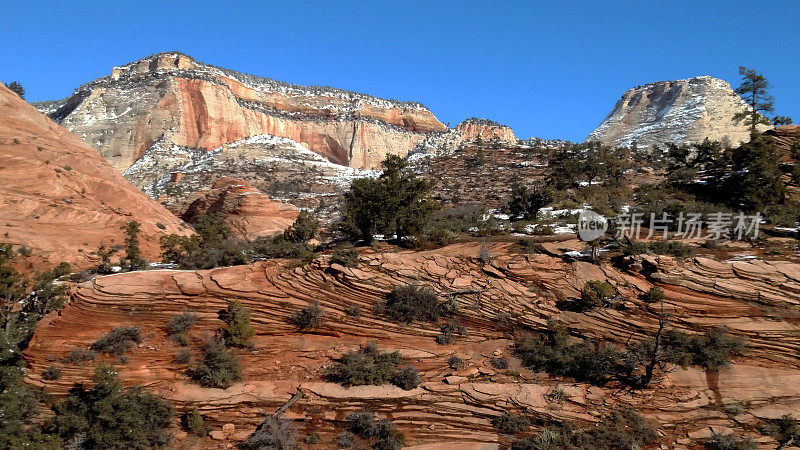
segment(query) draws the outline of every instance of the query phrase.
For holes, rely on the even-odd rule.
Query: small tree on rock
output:
[[[18,82],[17,81],[13,81],[10,83],[4,83],[6,87],[10,89],[13,92],[17,94],[20,98],[25,99],[25,90],[22,85]]]
[[[255,333],[251,325],[251,319],[250,310],[242,305],[238,300],[231,301],[222,315],[226,323],[225,336],[226,342],[230,345],[236,347],[251,347],[253,338]]]

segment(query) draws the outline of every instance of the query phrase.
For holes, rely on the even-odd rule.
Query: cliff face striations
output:
[[[136,220],[142,224],[140,240],[144,257],[155,258],[159,253],[158,236],[167,233],[185,234],[191,231],[181,221],[126,180],[115,169],[77,137],[54,123],[5,87],[0,86],[0,228],[4,242],[31,248],[31,255],[21,258],[22,270],[40,270],[67,261],[77,268],[85,268],[97,262],[91,255],[103,241],[109,246],[123,243],[123,233],[120,228],[126,222]]]
[[[606,144],[618,146],[628,146],[635,142],[640,147],[648,147],[654,144],[699,142],[707,138],[713,140],[726,141],[734,145],[749,138],[748,126],[734,123],[732,119],[734,114],[747,108],[746,104],[731,88],[727,82],[708,76],[700,76],[689,79],[656,82],[628,90],[616,104],[611,112],[595,130],[587,137],[586,141],[600,141]]]
[[[394,101],[327,87],[299,86],[244,74],[204,64],[180,53],[162,53],[113,69],[112,74],[79,87],[72,96],[61,101],[40,103],[39,107],[55,120],[84,139],[119,170],[124,171],[156,145],[166,147],[176,146],[195,149],[212,150],[225,144],[257,135],[267,134],[292,139],[333,162],[359,168],[375,168],[387,154],[405,154],[423,140],[425,133],[447,129],[427,108],[417,103]]]

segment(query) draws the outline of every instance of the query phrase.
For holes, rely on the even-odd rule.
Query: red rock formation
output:
[[[776,150],[782,155],[782,159],[786,161],[793,161],[797,158],[798,144],[800,141],[800,125],[793,124],[775,127],[763,133],[764,135],[772,137]]]
[[[294,222],[299,213],[298,209],[290,204],[271,200],[267,195],[262,193],[248,184],[246,180],[223,177],[218,179],[210,189],[196,192],[187,198],[185,211],[177,211],[178,215],[188,222],[192,222],[202,214],[221,213],[226,222],[236,234],[246,239],[251,240],[259,236],[269,236],[283,231]]]
[[[64,126],[84,139],[121,171],[127,169],[155,143],[211,150],[224,144],[257,135],[268,134],[293,139],[336,163],[361,168],[375,168],[389,154],[405,154],[423,140],[427,132],[447,129],[425,107],[417,103],[399,102],[331,88],[297,86],[208,66],[179,53],[163,53],[112,69],[112,76],[102,78],[79,88],[73,96],[58,102],[39,105]]]
[[[140,240],[144,257],[155,259],[159,254],[158,238],[165,233],[185,234],[191,232],[180,220],[127,181],[98,154],[77,137],[60,127],[5,87],[0,86],[0,205],[0,241],[32,248],[31,256],[19,259],[20,267],[25,270],[41,270],[67,260],[76,268],[86,268],[97,263],[92,254],[102,241],[109,245],[123,244],[123,234],[120,228],[127,221],[138,220],[142,225]]]
[[[709,427],[750,435],[760,420],[800,410],[800,373],[797,369],[800,340],[792,309],[798,303],[800,268],[797,264],[749,262],[730,265],[699,258],[683,263],[663,257],[632,261],[628,272],[609,266],[570,261],[543,254],[521,255],[509,243],[492,246],[493,262],[484,265],[478,261],[479,243],[468,243],[422,252],[375,253],[365,250],[359,268],[343,268],[320,258],[304,267],[290,268],[276,261],[205,271],[152,271],[100,277],[79,286],[70,303],[59,313],[51,314],[40,323],[25,354],[30,382],[60,397],[73,383],[90,378],[93,365],[65,364],[61,380],[44,381],[40,372],[75,347],[84,347],[116,325],[138,325],[147,339],[129,353],[130,362],[118,367],[124,384],[143,383],[173,401],[180,411],[195,404],[208,419],[217,439],[243,440],[267,413],[273,412],[299,389],[306,395],[289,409],[288,416],[303,424],[304,432],[318,431],[327,444],[344,428],[346,414],[366,407],[398,424],[411,445],[427,445],[431,448],[465,448],[469,445],[508,443],[490,424],[490,419],[506,410],[522,412],[543,421],[567,419],[588,425],[613,406],[634,406],[664,434],[661,444],[680,449],[710,433]],[[723,371],[676,370],[646,390],[626,390],[613,385],[603,388],[553,378],[522,368],[511,354],[511,337],[496,327],[498,314],[510,314],[520,325],[540,330],[551,317],[566,321],[576,332],[622,344],[649,336],[657,329],[659,306],[645,303],[639,298],[655,281],[666,291],[665,309],[670,313],[670,326],[694,332],[726,324],[734,334],[748,338],[748,352]],[[220,327],[217,311],[236,298],[252,310],[256,351],[239,351],[245,379],[226,390],[199,388],[184,376],[186,366],[172,362],[172,355],[182,349],[166,337],[166,325],[172,316],[186,309],[199,313],[199,324],[190,332],[190,349],[196,357],[202,334]],[[443,295],[468,288],[485,289],[481,296],[458,296],[460,321],[470,333],[452,345],[437,346],[433,338],[440,330],[432,324],[399,325],[374,312],[373,304],[394,286],[406,283],[425,284]],[[423,385],[409,392],[390,386],[342,387],[324,380],[325,367],[338,355],[373,340],[382,348],[400,351],[421,373]],[[582,314],[557,310],[555,300],[575,297],[585,282],[592,279],[609,280],[626,300],[627,309],[599,309]],[[288,319],[312,300],[319,301],[326,313],[322,329],[300,334]],[[516,373],[492,369],[488,359],[504,355]],[[455,354],[467,361],[465,369],[449,370],[446,359]],[[566,399],[557,404],[548,396],[555,388],[565,391]],[[344,311],[353,304],[363,309],[360,318],[349,317]],[[737,285],[745,286],[751,295],[742,297]],[[214,445],[209,440],[195,446]],[[785,292],[783,299],[771,292]]]
[[[502,125],[486,119],[467,119],[457,125],[456,130],[461,136],[462,141],[473,141],[479,138],[484,141],[495,140],[504,143],[508,143],[517,144],[517,139],[512,129],[506,125]]]

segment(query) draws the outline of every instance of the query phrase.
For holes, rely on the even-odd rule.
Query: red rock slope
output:
[[[110,245],[123,243],[121,227],[127,221],[136,220],[142,223],[141,244],[144,257],[155,258],[159,253],[158,237],[166,233],[184,234],[191,231],[183,222],[128,182],[98,154],[77,137],[53,122],[4,86],[0,86],[0,241],[31,248],[31,255],[20,259],[21,268],[41,270],[66,260],[78,269],[96,264],[90,253],[97,249],[101,241]]]
[[[201,214],[221,213],[226,222],[237,235],[249,240],[259,236],[269,236],[283,231],[293,223],[299,214],[299,210],[291,204],[271,200],[268,196],[255,189],[246,180],[224,177],[218,179],[210,189],[196,192],[187,199],[188,206],[182,211],[178,215],[190,223]]]
[[[330,265],[325,256],[304,267],[289,268],[277,261],[203,271],[150,271],[100,277],[79,286],[70,303],[60,313],[47,316],[39,325],[26,354],[30,382],[60,397],[73,383],[88,380],[97,361],[83,365],[65,364],[61,380],[43,381],[40,373],[75,347],[85,347],[116,325],[140,326],[145,341],[129,353],[130,361],[118,367],[124,384],[143,383],[170,399],[181,412],[195,404],[206,417],[215,440],[243,440],[263,418],[288,400],[298,388],[306,395],[286,412],[307,432],[319,431],[326,449],[345,426],[346,414],[366,407],[394,421],[407,435],[409,444],[438,448],[492,448],[508,444],[509,437],[498,434],[489,420],[507,410],[525,413],[541,421],[569,419],[585,424],[595,423],[603,412],[620,405],[636,408],[661,431],[663,448],[686,448],[714,430],[751,434],[761,421],[800,409],[800,373],[797,369],[800,333],[794,309],[800,300],[800,264],[762,261],[723,263],[700,258],[681,263],[665,257],[633,259],[625,272],[606,264],[599,266],[541,254],[521,255],[512,244],[494,244],[492,262],[484,265],[478,261],[479,243],[467,243],[424,252],[375,253],[364,249],[358,269]],[[748,352],[723,371],[676,370],[644,390],[621,389],[614,384],[601,388],[526,370],[512,354],[510,335],[497,326],[501,313],[527,328],[542,329],[550,317],[565,321],[578,333],[623,344],[655,333],[659,306],[639,299],[655,282],[664,288],[671,326],[696,333],[723,324],[748,341]],[[183,349],[166,337],[166,327],[171,317],[185,310],[198,312],[199,322],[191,331],[189,351],[197,359],[202,336],[221,327],[217,312],[235,298],[251,309],[256,334],[253,351],[239,351],[245,379],[226,390],[200,388],[185,377],[186,364],[174,363],[173,356]],[[388,321],[372,307],[394,286],[407,283],[424,284],[443,295],[468,288],[485,289],[480,299],[472,295],[458,296],[460,321],[470,333],[451,345],[436,345],[437,326],[419,323],[403,326]],[[421,373],[423,385],[408,392],[392,386],[342,387],[324,380],[325,367],[338,355],[373,340],[382,348],[400,351]],[[626,300],[626,310],[600,309],[584,314],[558,311],[555,300],[576,296],[586,280],[609,280]],[[318,301],[326,313],[323,328],[303,334],[288,322],[292,315],[312,301]],[[510,361],[509,371],[493,369],[489,359],[503,355]],[[464,369],[449,370],[447,360],[455,353],[467,363]],[[178,440],[178,447],[208,448],[215,443]],[[349,306],[361,307],[360,318],[345,314]],[[567,398],[556,401],[550,394],[561,388]],[[777,443],[760,436],[763,448]]]

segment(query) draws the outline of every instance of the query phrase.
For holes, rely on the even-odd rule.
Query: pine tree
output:
[[[768,95],[768,91],[771,87],[767,79],[762,75],[758,74],[755,70],[740,66],[739,73],[742,77],[742,84],[734,91],[741,96],[749,106],[748,110],[742,111],[734,114],[733,119],[737,124],[743,120],[745,125],[750,126],[751,140],[758,134],[757,125],[769,125],[772,123],[760,113],[763,112],[773,112],[774,97]]]
[[[7,88],[8,88],[19,96],[20,98],[25,99],[25,91],[23,87],[19,82],[15,81],[14,81],[10,83],[4,83]]]

